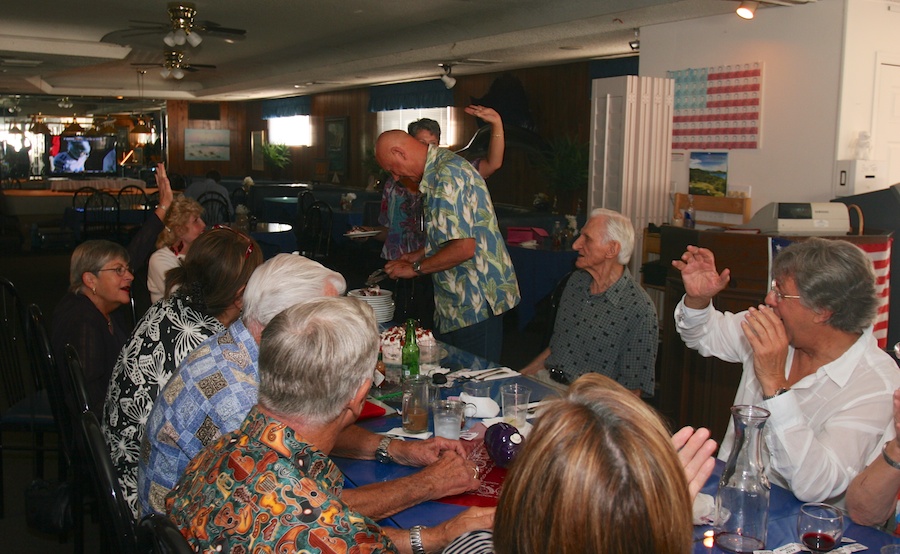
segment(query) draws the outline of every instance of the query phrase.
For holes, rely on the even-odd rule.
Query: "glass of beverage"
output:
[[[822,503],[807,503],[802,505],[798,519],[798,535],[802,544],[813,553],[829,552],[840,543],[843,531],[843,519],[842,512],[837,508],[831,505]]]
[[[464,424],[464,404],[458,400],[436,400],[433,405],[434,430],[435,436],[455,440],[459,440],[461,428]]]
[[[520,429],[525,426],[528,405],[530,397],[531,391],[528,387],[517,383],[504,384],[501,388],[501,393],[503,421]]]
[[[402,427],[405,432],[418,434],[426,432],[428,428],[428,414],[432,393],[432,382],[430,377],[424,376],[417,376],[406,379],[403,383],[402,408]]]

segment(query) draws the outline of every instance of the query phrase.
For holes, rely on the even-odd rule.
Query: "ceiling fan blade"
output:
[[[154,66],[163,67],[163,63],[149,63],[145,62],[141,63],[132,62],[130,65],[137,67],[152,67]]]
[[[192,70],[197,70],[194,68],[207,69],[216,69],[216,65],[204,64],[190,64],[188,67]]]
[[[232,28],[224,27],[212,22],[204,21],[195,24],[195,28],[211,36],[217,35],[234,40],[240,40],[245,38],[246,33],[245,29]]]

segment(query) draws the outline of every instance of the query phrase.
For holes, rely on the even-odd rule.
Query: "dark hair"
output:
[[[183,298],[188,305],[200,312],[212,317],[216,317],[225,311],[234,302],[239,290],[245,286],[254,270],[264,261],[260,246],[251,238],[228,228],[218,228],[203,233],[194,241],[182,265],[166,272],[165,297],[169,296],[175,286],[179,287],[175,293]]]
[[[422,118],[412,122],[408,126],[408,133],[414,137],[419,131],[424,130],[428,131],[437,138],[440,143],[441,131],[440,124],[435,120],[428,118]]]
[[[862,333],[874,320],[877,312],[878,300],[875,288],[875,276],[871,261],[859,247],[846,241],[813,237],[801,242],[793,243],[781,251],[773,261],[772,274],[775,279],[790,277],[795,281],[802,303],[813,310],[826,310],[832,313],[828,323],[832,328],[851,333]]]
[[[206,174],[206,178],[215,181],[216,183],[220,183],[222,178],[222,177],[219,171],[212,169],[214,170],[209,170]]]

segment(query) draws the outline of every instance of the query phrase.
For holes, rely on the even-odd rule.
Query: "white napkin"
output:
[[[416,433],[409,433],[403,430],[402,427],[397,427],[380,434],[387,436],[397,437],[402,438],[425,439],[431,438],[432,432]]]
[[[436,364],[420,364],[420,374],[426,376],[432,376],[437,373],[446,374],[450,372],[450,368],[441,367]]]
[[[502,367],[500,368],[468,370],[463,370],[452,373],[447,377],[457,377],[474,378],[478,379],[480,374],[491,372],[487,377],[482,380],[487,381],[519,376],[519,372],[506,367]]]
[[[478,397],[472,396],[464,392],[459,395],[459,399],[466,405],[465,413],[466,417],[483,418],[492,418],[498,415],[500,411],[500,407],[496,401],[488,397]]]
[[[715,499],[710,495],[699,492],[693,503],[693,525],[712,525],[715,517]]]

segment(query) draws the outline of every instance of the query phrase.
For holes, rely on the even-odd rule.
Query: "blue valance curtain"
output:
[[[266,100],[262,104],[262,118],[267,119],[311,114],[311,98],[307,96],[294,97]]]
[[[432,108],[450,106],[454,105],[453,92],[445,87],[442,81],[436,79],[432,80],[377,86],[370,87],[369,112],[375,112],[400,109],[411,109]]]

